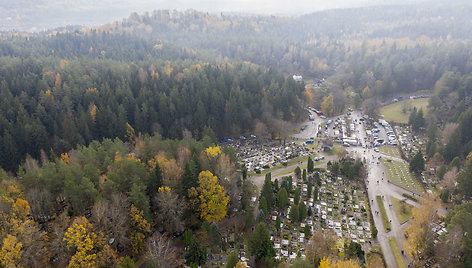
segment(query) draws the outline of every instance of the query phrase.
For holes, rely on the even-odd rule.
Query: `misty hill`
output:
[[[154,0],[136,0],[132,1],[124,0],[104,0],[100,1],[82,0],[20,0],[14,1],[2,0],[0,4],[0,30],[15,30],[33,32],[44,31],[49,29],[71,25],[83,25],[87,26],[98,25],[118,20],[127,16],[132,12],[142,13],[160,9],[179,10],[181,11],[194,8],[205,12],[230,14],[234,13],[245,14],[269,14],[298,15],[311,13],[316,11],[339,8],[351,8],[378,5],[396,5],[422,3],[426,2],[429,6],[431,1],[419,0],[359,0],[355,1],[347,0],[322,1],[300,0],[290,2],[258,0],[249,2],[242,0],[213,1],[209,0],[184,0],[176,1]],[[463,0],[454,0],[455,4],[461,1],[467,3]],[[450,4],[450,0],[445,3]]]
[[[146,133],[160,132],[166,138],[180,138],[187,129],[198,136],[205,126],[209,126],[219,135],[233,135],[256,130],[278,136],[283,128],[283,121],[295,122],[304,118],[303,107],[308,104],[320,108],[324,99],[332,94],[333,112],[341,112],[348,106],[368,106],[370,100],[434,88],[437,81],[447,72],[472,73],[470,42],[471,20],[465,15],[471,13],[470,5],[449,6],[437,5],[429,8],[405,6],[373,7],[325,11],[299,17],[217,15],[191,10],[183,12],[159,10],[145,15],[132,14],[123,21],[97,27],[65,28],[37,34],[3,34],[0,43],[0,94],[5,103],[0,121],[0,135],[9,142],[3,144],[1,160],[5,168],[14,169],[27,153],[38,158],[40,150],[47,151],[52,148],[57,152],[64,152],[80,144],[87,144],[93,140],[125,136],[127,123],[139,132]],[[292,83],[291,74],[301,74],[307,79],[327,78],[325,83],[317,88],[305,90],[304,85]]]

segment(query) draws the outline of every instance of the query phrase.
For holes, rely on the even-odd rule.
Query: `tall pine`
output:
[[[261,198],[264,197],[267,203],[267,208],[270,209],[274,207],[275,200],[274,195],[271,179],[271,173],[267,173],[265,179],[263,186],[261,190]]]
[[[160,167],[157,161],[156,160],[156,165],[150,177],[149,182],[147,186],[147,193],[149,197],[152,197],[157,192],[159,187],[163,186],[162,172]]]
[[[308,157],[307,164],[307,172],[310,173],[314,171],[314,163],[312,159],[310,158],[312,157]]]
[[[192,170],[191,166],[189,162],[187,162],[185,166],[181,181],[181,196],[188,198],[188,190],[193,187],[197,188],[198,184],[198,180],[196,176],[194,174]]]

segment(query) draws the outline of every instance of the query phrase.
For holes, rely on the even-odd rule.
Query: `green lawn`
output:
[[[313,154],[309,156],[300,157],[289,160],[287,166],[289,166],[297,163],[301,160],[302,164],[300,167],[301,169],[306,168],[307,163],[303,163],[306,162],[307,162],[308,157],[311,157],[313,160],[317,155],[318,154]],[[285,166],[281,164],[277,165],[268,169],[266,169],[261,172],[261,174],[258,174],[253,171],[251,171],[247,174],[253,176],[263,175],[269,172],[271,172],[273,173],[279,169],[285,168]]]
[[[343,146],[335,145],[334,145],[331,152],[333,155],[337,155],[340,152],[345,151],[345,148]]]
[[[414,176],[410,173],[408,165],[404,163],[396,161],[388,161],[384,159],[383,161],[386,167],[389,177],[391,183],[398,185],[414,192],[418,194],[423,194],[424,190],[421,185]]]
[[[401,156],[399,150],[400,149],[396,146],[386,145],[388,146],[383,146],[379,147],[379,151],[385,154],[396,157],[400,158]]]
[[[408,204],[407,203],[393,197],[392,198],[394,207],[400,222],[403,223],[410,219],[412,216],[412,206]]]
[[[408,122],[409,116],[413,107],[416,107],[418,111],[421,107],[422,108],[425,116],[427,113],[427,106],[429,102],[429,98],[421,98],[412,100],[408,99],[394,103],[381,107],[379,111],[380,114],[384,115],[384,118],[386,121],[407,124]],[[406,108],[409,110],[405,112],[407,113],[402,113],[404,108]]]
[[[295,172],[296,167],[293,168],[282,172],[276,173],[278,172],[272,172],[272,176],[283,176],[288,175]],[[298,167],[303,171],[303,169],[307,169],[307,164],[305,163]],[[314,162],[314,167],[321,165],[325,162],[322,161],[318,161],[320,162]]]
[[[392,237],[389,242],[392,248],[393,252],[395,256],[396,261],[399,268],[404,268],[405,266],[405,264],[403,260],[403,256],[402,256],[397,243],[394,237]]]
[[[377,201],[379,205],[380,211],[382,218],[384,227],[386,231],[387,232],[391,230],[391,226],[387,215],[386,212],[384,204],[382,199],[381,196],[376,196]]]

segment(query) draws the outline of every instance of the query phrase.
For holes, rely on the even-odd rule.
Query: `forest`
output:
[[[440,199],[452,209],[445,219],[449,238],[468,230],[472,211],[467,201],[472,197],[472,94],[471,5],[450,5],[373,7],[324,11],[297,17],[213,14],[191,10],[185,12],[158,10],[140,15],[135,13],[121,21],[95,27],[67,27],[39,33],[4,32],[0,34],[0,267],[138,267],[168,267],[180,259],[192,268],[205,263],[208,249],[222,247],[218,224],[229,221],[246,234],[254,231],[256,239],[250,241],[250,251],[264,267],[275,266],[268,230],[259,223],[279,201],[275,195],[292,190],[291,183],[284,181],[281,187],[270,182],[270,172],[262,189],[258,213],[250,198],[259,195],[233,150],[218,146],[218,138],[251,134],[283,140],[297,123],[307,120],[306,105],[320,109],[328,116],[341,114],[349,107],[362,109],[369,115],[378,116],[377,107],[396,97],[425,92],[431,95],[426,116],[416,110],[409,122],[415,134],[428,136],[424,152],[416,154],[412,171],[422,173],[425,162],[437,167],[437,175],[441,180]],[[471,243],[466,236],[458,244],[434,243],[425,236],[416,241],[425,241],[415,259],[435,256],[444,264],[472,263]],[[329,170],[351,179],[365,176],[362,162],[345,160],[330,162]],[[419,220],[435,219],[436,200],[420,201],[430,209],[417,214]],[[424,222],[416,221],[410,230],[423,228]],[[306,207],[301,206],[292,215],[306,213]],[[302,83],[292,79],[293,74],[304,76]],[[186,248],[184,256],[175,249]]]
[[[0,159],[3,169],[14,170],[27,154],[38,159],[42,150],[49,155],[50,149],[59,154],[66,152],[78,145],[88,145],[91,141],[106,138],[125,138],[126,125],[130,124],[138,133],[160,133],[167,138],[183,138],[184,132],[201,139],[200,134],[205,126],[212,128],[218,136],[251,132],[258,125],[261,130],[276,135],[281,131],[279,121],[297,121],[303,116],[302,95],[305,85],[284,77],[281,73],[271,69],[264,70],[253,65],[241,63],[232,64],[182,63],[159,60],[149,60],[135,63],[122,62],[106,59],[90,59],[70,60],[53,57],[41,58],[19,58],[5,57],[0,60],[1,92],[2,98],[0,131],[2,138]]]
[[[243,211],[233,216],[242,230],[250,227],[253,211],[249,204],[254,191],[252,184],[236,170],[234,152],[213,145],[215,135],[209,128],[205,129],[203,138],[198,142],[191,138],[180,140],[163,140],[161,136],[137,135],[129,125],[126,143],[118,139],[104,139],[101,143],[94,141],[88,146],[82,146],[51,159],[43,158],[39,161],[28,157],[17,173],[20,180],[15,179],[3,172],[2,176],[0,198],[0,231],[3,242],[0,251],[0,262],[6,267],[43,267],[47,266],[64,267],[108,267],[122,263],[123,267],[131,267],[140,257],[153,267],[168,267],[175,264],[177,256],[171,237],[181,236],[186,229],[185,243],[191,247],[197,238],[190,232],[203,222],[207,224],[222,221],[229,211]],[[200,257],[187,256],[188,264],[200,262]],[[188,254],[198,254],[199,250],[204,250],[198,241],[197,248],[190,250]]]
[[[1,105],[0,134],[2,138],[0,164],[6,170],[15,171],[27,154],[37,159],[42,150],[49,154],[51,148],[57,155],[66,152],[79,144],[84,145],[103,138],[124,138],[126,122],[139,132],[151,134],[157,131],[166,138],[182,138],[186,129],[197,139],[204,126],[212,128],[218,136],[235,135],[256,131],[283,137],[284,122],[296,122],[305,118],[304,105],[311,105],[320,108],[327,97],[332,98],[333,106],[327,113],[339,113],[348,106],[363,107],[369,111],[375,108],[375,103],[400,94],[433,89],[447,72],[466,74],[472,70],[470,44],[467,35],[470,23],[461,16],[471,8],[466,5],[461,10],[454,7],[433,6],[429,9],[397,7],[391,9],[371,8],[326,11],[299,17],[252,16],[248,17],[209,14],[192,10],[184,12],[160,10],[141,15],[135,13],[123,21],[101,26],[58,30],[34,34],[18,34],[4,33],[0,43],[0,94],[5,105]],[[328,78],[321,87],[306,86],[290,79],[290,74],[302,74],[308,82]]]

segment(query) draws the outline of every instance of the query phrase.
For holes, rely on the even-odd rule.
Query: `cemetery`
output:
[[[342,252],[345,244],[351,241],[363,244],[370,242],[372,238],[368,199],[363,188],[358,181],[350,181],[341,177],[331,175],[329,172],[319,172],[319,184],[312,186],[302,182],[292,182],[289,194],[289,205],[287,209],[278,209],[270,216],[272,231],[272,236],[277,259],[289,262],[295,259],[297,255],[304,256],[305,248],[309,240],[310,234],[320,229],[324,232],[331,232],[337,236],[337,247]],[[300,207],[307,207],[306,216],[300,211]],[[299,213],[292,213],[295,208]],[[285,180],[291,181],[286,176]],[[296,200],[300,195],[300,201]],[[313,191],[312,195],[309,190]]]
[[[387,171],[390,183],[392,183],[405,189],[412,191],[412,192],[420,195],[425,192],[421,184],[417,180],[410,172],[409,169],[408,164],[402,162],[391,160],[383,159],[383,163],[384,163]]]
[[[398,146],[386,145],[388,146],[383,146],[379,148],[379,151],[384,154],[395,157],[400,158],[401,158],[401,155],[399,151]]]
[[[405,127],[395,126],[395,131],[400,143],[401,149],[404,153],[407,158],[408,158],[414,155],[420,150],[424,143],[420,137],[415,135],[411,132],[410,127]]]
[[[306,160],[307,157],[314,154],[312,146],[308,148],[307,143],[291,141],[283,142],[280,140],[258,139],[239,139],[223,144],[222,147],[229,146],[233,147],[236,151],[236,154],[239,160],[245,164],[248,171],[259,173],[265,170],[281,165],[287,165],[291,160],[298,159]]]

